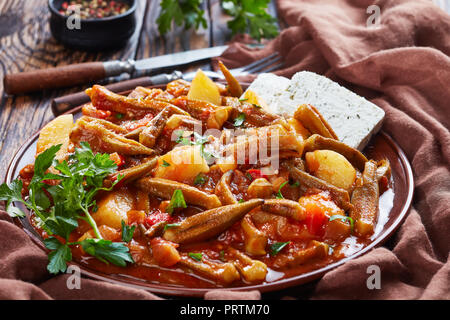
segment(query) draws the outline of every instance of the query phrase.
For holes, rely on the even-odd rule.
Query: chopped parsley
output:
[[[202,259],[202,253],[194,253],[190,252],[189,254],[188,252],[188,256],[194,260],[199,261],[199,263]]]
[[[166,210],[169,214],[172,214],[175,208],[187,208],[187,206],[181,189],[176,189],[173,194],[171,199],[169,205]]]
[[[133,227],[128,226],[122,219],[121,223],[122,227],[121,231],[122,235],[122,241],[129,243],[133,237],[134,232],[136,228],[136,226],[131,226]]]
[[[334,220],[341,220],[343,222],[349,221],[351,228],[352,233],[354,229],[354,221],[351,217],[347,216],[339,215],[334,215],[329,218],[329,220],[330,222]]]
[[[194,181],[194,185],[201,185],[205,184],[208,178],[204,175],[200,173],[200,174],[197,175]]]
[[[292,184],[290,184],[290,187],[294,188],[300,186],[300,185],[299,181],[296,181]]]
[[[244,113],[240,113],[239,116],[234,119],[234,126],[237,127],[241,127],[244,122],[246,118],[246,115]]]
[[[180,223],[174,223],[172,224],[166,224],[164,227],[163,231],[166,231],[168,229],[178,227],[180,226]]]
[[[170,165],[170,163],[166,162],[168,161],[163,160],[162,167],[169,167]]]
[[[276,196],[277,199],[284,199],[284,197],[281,192],[282,188],[289,182],[287,181],[286,181],[280,185],[278,192]]]
[[[273,256],[277,255],[280,251],[290,243],[290,241],[286,242],[277,242],[272,244],[270,248],[270,255]]]

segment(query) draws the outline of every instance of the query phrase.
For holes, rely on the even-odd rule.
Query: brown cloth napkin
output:
[[[279,15],[290,26],[262,50],[252,50],[240,43],[234,43],[221,58],[228,67],[241,66],[278,50],[283,55],[286,67],[276,73],[289,77],[298,71],[307,70],[328,76],[375,103],[386,111],[386,120],[383,127],[400,145],[407,155],[413,167],[415,180],[415,193],[413,207],[404,223],[385,247],[381,247],[330,272],[312,286],[301,286],[269,296],[275,298],[349,299],[450,299],[450,262],[449,258],[450,238],[450,132],[450,89],[450,17],[429,1],[411,0],[375,1],[371,0],[278,0]],[[21,230],[11,223],[11,219],[3,211],[0,215],[0,299],[159,299],[156,295],[144,291],[82,278],[81,290],[69,290],[66,285],[67,275],[52,277],[46,272],[47,256]],[[212,291],[204,297],[210,299],[260,299],[259,292],[243,292]],[[372,264],[381,268],[381,289],[368,289],[366,283],[368,277],[367,268]],[[368,28],[365,23],[369,15],[365,10],[374,3],[381,8],[380,26]],[[312,288],[306,295],[305,288]]]

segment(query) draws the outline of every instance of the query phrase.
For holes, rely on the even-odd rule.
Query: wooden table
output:
[[[230,35],[226,25],[226,18],[222,13],[219,0],[209,0],[204,2],[205,17],[208,22],[208,27],[197,32],[184,30],[180,27],[161,38],[158,32],[156,22],[160,9],[158,0],[151,1],[139,0],[136,14],[138,27],[126,47],[115,51],[96,53],[89,53],[67,49],[57,43],[51,35],[48,22],[49,12],[47,5],[47,0],[0,0],[0,80],[5,74],[64,65],[81,62],[94,61],[137,59],[180,51],[224,44]],[[78,87],[62,90],[56,90],[20,96],[7,96],[3,91],[3,84],[0,88],[0,183],[3,182],[7,167],[12,157],[21,144],[29,137],[54,117],[50,107],[50,101],[56,97],[83,90],[87,87]],[[270,9],[271,13],[276,15],[275,6],[272,2]]]

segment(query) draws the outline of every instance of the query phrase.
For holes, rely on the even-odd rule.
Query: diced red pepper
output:
[[[125,157],[121,155],[116,152],[111,154],[110,155],[110,159],[115,162],[118,167],[120,167],[124,165],[125,163]]]
[[[94,117],[101,119],[105,119],[109,117],[110,115],[111,117],[111,111],[107,110],[103,110],[97,109],[96,108]]]
[[[153,117],[153,115],[151,114],[147,114],[142,118],[138,120],[125,122],[123,125],[127,130],[131,132],[132,131],[140,127],[146,126],[148,123]]]
[[[157,223],[162,222],[169,222],[173,219],[172,218],[168,213],[164,212],[157,212],[159,213],[154,213],[145,218],[145,224],[149,227]]]
[[[328,217],[326,216],[324,211],[317,205],[313,203],[309,203],[306,207],[307,216],[306,217],[305,222],[309,232],[314,235],[318,236],[322,236],[324,233],[324,226],[328,219]]]
[[[254,179],[253,180],[255,179],[262,178],[267,178],[267,176],[263,174],[262,173],[260,169],[251,169],[247,170],[247,173],[251,175],[250,176]]]

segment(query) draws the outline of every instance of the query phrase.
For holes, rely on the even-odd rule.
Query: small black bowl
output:
[[[136,19],[135,15],[136,7],[136,0],[121,0],[129,5],[130,9],[124,13],[119,15],[104,18],[84,19],[80,19],[79,29],[73,27],[73,18],[69,23],[69,27],[67,21],[69,17],[63,15],[59,12],[63,2],[68,0],[49,0],[48,5],[51,13],[50,22],[50,29],[54,37],[63,44],[71,48],[89,51],[99,51],[119,48],[124,46],[135,31],[136,25]]]

